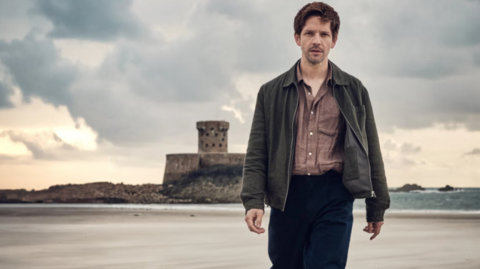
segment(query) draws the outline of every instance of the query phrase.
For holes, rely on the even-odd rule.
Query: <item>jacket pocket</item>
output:
[[[359,173],[357,152],[357,148],[353,146],[350,146],[345,148],[344,161],[343,177],[345,181],[354,180],[359,179]]]

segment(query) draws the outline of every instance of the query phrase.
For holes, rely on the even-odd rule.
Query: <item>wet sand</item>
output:
[[[180,211],[136,209],[28,208],[0,208],[0,269],[20,269],[117,268],[160,268],[164,269],[235,268],[270,268],[271,264],[267,253],[267,233],[260,235],[250,232],[245,225],[243,212],[193,211]],[[391,213],[387,212],[381,234],[373,240],[368,240],[371,235],[361,231],[365,225],[365,214],[355,213],[347,268],[390,269],[465,268],[480,269],[480,214]],[[267,229],[269,216],[267,210],[262,226]]]

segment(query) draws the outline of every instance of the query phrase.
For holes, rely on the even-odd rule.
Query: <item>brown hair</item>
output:
[[[313,2],[307,4],[301,9],[300,9],[295,17],[294,22],[294,30],[296,34],[300,35],[302,30],[305,25],[306,20],[311,16],[320,16],[322,21],[325,22],[331,21],[331,29],[333,40],[337,38],[340,26],[340,19],[336,11],[329,5],[322,2]]]

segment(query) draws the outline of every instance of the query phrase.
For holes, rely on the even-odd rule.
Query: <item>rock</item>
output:
[[[444,192],[448,191],[452,191],[461,190],[461,188],[455,188],[449,185],[444,186],[446,187],[440,188],[437,190],[440,191]]]
[[[425,190],[425,188],[423,188],[419,185],[415,184],[405,184],[405,185],[399,188],[393,189],[395,190],[389,190],[392,192],[409,192],[415,190]]]

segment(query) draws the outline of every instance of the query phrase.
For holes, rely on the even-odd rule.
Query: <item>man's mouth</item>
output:
[[[313,52],[324,52],[321,50],[310,50]]]

